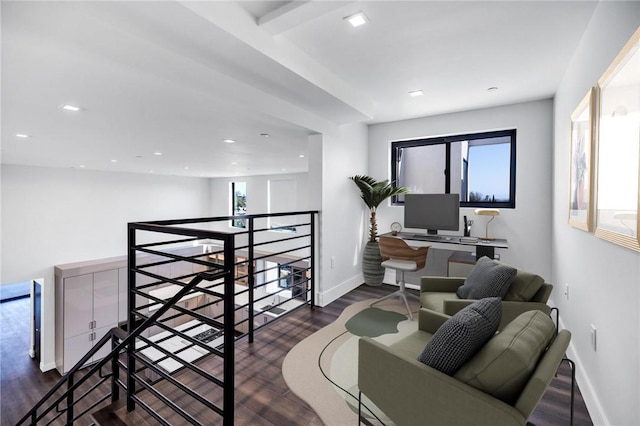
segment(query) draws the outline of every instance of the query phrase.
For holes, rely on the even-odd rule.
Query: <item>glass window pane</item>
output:
[[[408,187],[411,193],[441,193],[445,191],[446,146],[443,144],[436,144],[402,148],[401,147],[398,164],[397,185]],[[398,198],[400,202],[404,202],[404,196],[400,195]]]
[[[246,182],[232,182],[232,216],[246,215],[246,201]],[[235,219],[231,222],[233,227],[246,228],[246,219]]]
[[[472,146],[469,147],[468,161],[468,191],[469,201],[474,202],[505,202],[509,201],[510,167],[510,145],[507,143]]]

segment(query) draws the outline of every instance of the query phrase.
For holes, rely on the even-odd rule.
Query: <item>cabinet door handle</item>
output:
[[[93,329],[93,321],[90,321],[89,324],[89,329]]]

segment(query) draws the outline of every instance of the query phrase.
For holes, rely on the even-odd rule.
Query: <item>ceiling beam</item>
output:
[[[278,35],[324,14],[343,7],[352,2],[330,1],[291,1],[277,9],[266,14],[258,19],[258,25],[264,30],[272,35]]]
[[[347,119],[343,122],[337,122],[337,124],[370,120],[373,116],[374,107],[372,99],[367,95],[352,87],[304,51],[284,37],[274,37],[261,29],[257,24],[255,18],[239,5],[233,2],[203,2],[177,1],[183,6],[205,19],[266,58],[276,63],[297,79],[304,80],[308,86],[309,93],[320,91],[334,102],[334,109],[340,108],[342,117]]]

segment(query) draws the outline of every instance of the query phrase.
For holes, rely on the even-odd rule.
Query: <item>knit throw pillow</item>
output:
[[[459,298],[464,299],[480,299],[490,297],[498,297],[502,299],[507,292],[512,281],[516,275],[517,269],[484,256],[478,260],[466,279],[463,285],[458,288],[456,293]]]
[[[418,358],[419,361],[448,375],[452,375],[486,343],[497,331],[501,318],[501,299],[496,297],[479,300],[466,307],[447,320],[434,334]]]

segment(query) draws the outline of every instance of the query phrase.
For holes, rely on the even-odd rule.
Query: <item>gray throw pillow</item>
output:
[[[446,374],[451,376],[487,342],[496,332],[501,320],[502,308],[501,299],[496,297],[479,300],[469,305],[447,320],[434,334],[418,358],[419,361]]]
[[[463,285],[458,288],[456,292],[457,296],[462,299],[480,299],[488,297],[498,297],[503,298],[507,292],[512,281],[516,275],[517,269],[484,256],[478,260],[466,279]]]

